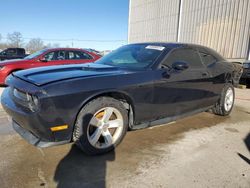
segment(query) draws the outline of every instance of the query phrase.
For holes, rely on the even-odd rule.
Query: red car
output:
[[[22,59],[9,60],[0,62],[0,85],[4,85],[5,84],[5,80],[8,75],[15,71],[31,68],[39,67],[44,66],[58,65],[71,64],[77,64],[93,62],[102,57],[94,53],[92,53],[82,49],[66,48],[54,48],[52,49],[44,49],[36,52]]]

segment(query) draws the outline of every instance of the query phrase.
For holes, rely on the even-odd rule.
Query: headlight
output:
[[[34,112],[35,111],[38,109],[39,105],[39,100],[37,96],[33,95],[30,94],[19,90],[14,88],[13,94],[17,99],[18,97],[19,101],[23,101],[21,103],[26,105],[23,106],[27,106],[30,110]]]

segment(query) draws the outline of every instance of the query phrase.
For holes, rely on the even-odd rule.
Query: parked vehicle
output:
[[[8,48],[0,52],[0,61],[12,59],[21,59],[27,56],[27,55],[24,48]]]
[[[229,115],[232,110],[235,96],[233,87],[235,79],[233,78],[234,66],[213,50],[205,47],[191,44],[167,43],[142,43],[126,45],[101,58],[93,64],[46,67],[15,72],[7,78],[7,83],[10,87],[4,90],[1,100],[3,108],[12,117],[14,129],[30,143],[36,146],[43,147],[71,142],[75,142],[87,154],[98,154],[110,151],[121,142],[128,129],[138,129],[169,122],[190,115],[212,109],[214,113],[223,116]]]
[[[89,52],[85,50],[80,49],[68,48],[52,48],[50,49],[44,49],[36,52],[28,56],[23,59],[16,60],[12,60],[0,62],[0,85],[4,85],[6,77],[13,72],[20,70],[37,67],[46,66],[56,65],[71,64],[78,64],[87,63],[95,61],[100,58],[100,56],[94,53]]]
[[[248,87],[250,87],[250,61],[247,61],[243,63],[243,73],[240,79],[240,83],[246,85]]]
[[[104,56],[112,52],[111,50],[105,50],[101,52],[102,56]]]
[[[102,56],[101,52],[91,48],[84,48],[84,50],[94,53],[100,56]]]

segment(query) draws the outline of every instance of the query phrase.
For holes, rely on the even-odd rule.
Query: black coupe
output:
[[[75,142],[85,152],[89,154],[98,154],[110,151],[119,144],[129,129],[138,129],[165,123],[190,115],[212,109],[215,114],[222,115],[229,115],[233,107],[235,96],[234,92],[235,76],[235,69],[232,63],[228,62],[220,55],[211,49],[199,45],[175,43],[140,43],[126,45],[103,57],[94,63],[79,65],[67,65],[38,68],[15,72],[7,78],[6,83],[9,87],[5,89],[2,95],[1,102],[7,113],[12,117],[14,129],[31,144],[41,147],[45,147],[70,142]]]

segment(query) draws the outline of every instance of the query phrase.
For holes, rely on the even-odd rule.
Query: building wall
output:
[[[229,59],[247,59],[249,54],[250,18],[250,0],[130,0],[129,28],[128,43],[152,41],[177,42],[195,43],[211,47],[220,53],[225,57]]]
[[[177,31],[179,11],[179,1],[171,0],[131,0],[130,3],[129,26],[129,42],[157,41],[176,41],[177,37]]]

